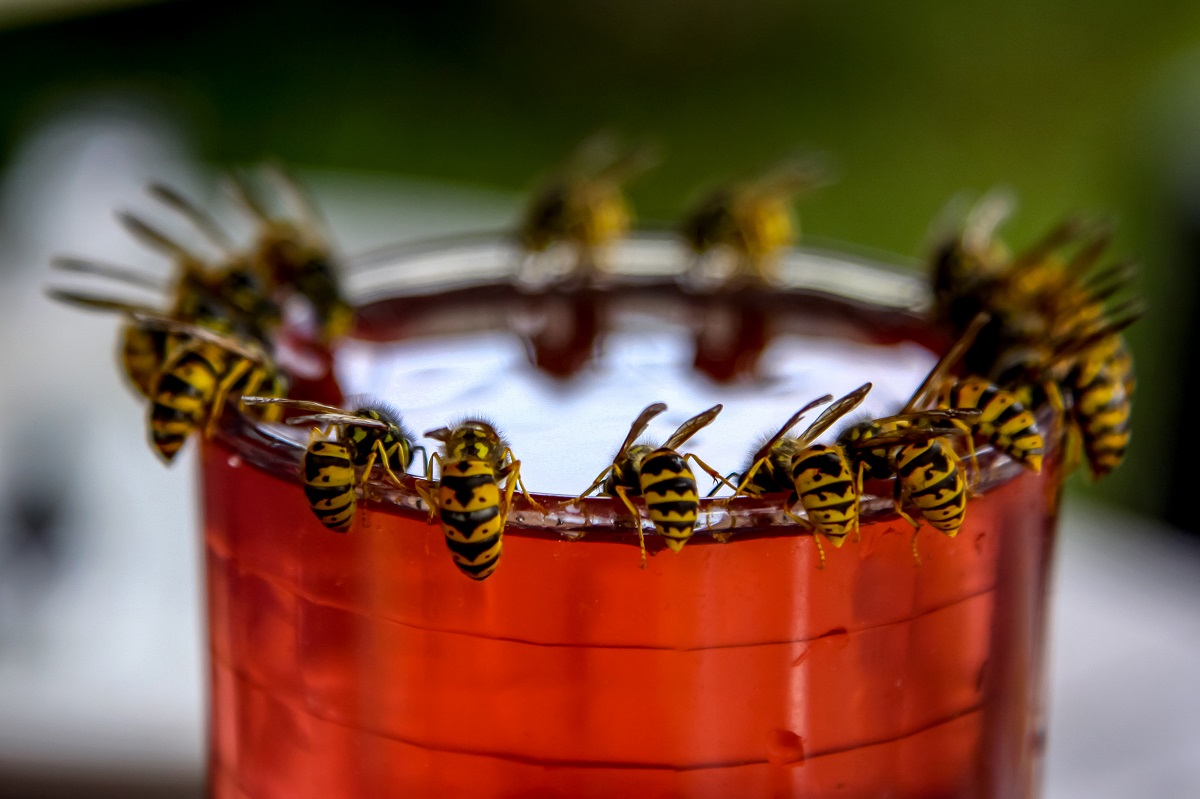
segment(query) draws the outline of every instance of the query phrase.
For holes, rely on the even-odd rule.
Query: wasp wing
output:
[[[805,448],[837,421],[859,405],[872,388],[872,384],[868,382],[838,400],[831,405],[814,421],[797,442],[797,449]]]
[[[723,406],[718,404],[684,422],[663,445],[664,449],[674,450],[678,448],[698,431],[712,422],[722,410]]]
[[[983,327],[990,321],[991,317],[987,312],[981,312],[975,316],[968,327],[956,342],[938,361],[926,376],[904,407],[902,413],[910,413],[919,407],[929,393],[938,389],[949,371],[965,354]]]
[[[802,419],[804,414],[816,407],[829,402],[833,399],[832,395],[827,394],[811,402],[792,415],[779,430],[766,441],[754,455],[751,461],[752,464],[757,463],[767,457],[774,446],[779,443],[792,428]]]

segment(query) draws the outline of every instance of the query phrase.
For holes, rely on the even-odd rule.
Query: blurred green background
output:
[[[1023,245],[1065,214],[1077,210],[1108,212],[1120,223],[1113,256],[1138,258],[1150,313],[1130,334],[1141,379],[1127,466],[1095,488],[1105,498],[1192,527],[1185,508],[1168,500],[1199,480],[1186,440],[1190,384],[1200,188],[1200,2],[1132,3],[1109,0],[953,4],[938,2],[787,3],[780,0],[560,3],[532,0],[374,5],[301,0],[293,2],[133,4],[16,2],[0,4],[0,168],[8,165],[23,138],[47,118],[100,95],[145,108],[182,128],[198,156],[212,167],[276,156],[295,166],[382,173],[521,191],[588,134],[604,127],[658,143],[665,161],[631,188],[642,221],[664,223],[676,217],[699,184],[757,168],[799,148],[826,152],[837,165],[840,180],[800,206],[805,234],[916,258],[923,257],[934,218],[954,195],[1007,185],[1021,203],[1005,233],[1012,244]]]

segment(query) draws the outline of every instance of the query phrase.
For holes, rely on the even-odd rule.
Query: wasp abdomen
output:
[[[1082,437],[1084,450],[1091,471],[1097,478],[1106,475],[1122,463],[1130,438],[1130,403],[1123,374],[1111,364],[1096,371],[1091,381],[1075,388],[1075,405],[1073,413]]]
[[[950,537],[955,536],[961,526],[966,509],[967,495],[962,465],[952,450],[936,439],[921,445],[903,446],[897,456],[897,477],[909,499],[920,509],[921,514],[930,525]]]
[[[182,351],[161,373],[154,389],[150,410],[149,427],[152,446],[165,462],[170,463],[186,441],[187,437],[202,424],[217,387],[217,373],[224,370],[222,366],[196,348]]]
[[[856,526],[858,511],[858,490],[852,470],[841,448],[815,444],[796,457],[793,463],[792,476],[796,492],[813,526],[837,547],[843,545],[846,535]]]
[[[1044,440],[1038,428],[1035,416],[1013,393],[999,388],[982,378],[969,378],[953,385],[948,394],[949,407],[960,409],[979,409],[982,415],[973,423],[974,433],[1014,460],[1036,472],[1040,472],[1044,449]]]
[[[355,487],[356,477],[348,448],[341,443],[329,441],[314,441],[305,453],[302,464],[304,477],[304,490],[311,509],[320,522],[330,530],[343,533],[348,531],[354,518],[356,503]]]
[[[648,455],[639,468],[639,483],[651,521],[670,549],[679,552],[693,533],[699,507],[699,496],[695,477],[683,457],[676,452],[668,450],[659,450]]]
[[[444,464],[438,491],[439,513],[444,536],[456,566],[471,578],[480,580],[490,575],[498,565],[502,547],[502,533],[504,522],[500,505],[500,492],[495,473],[490,464],[483,461],[467,460]]]

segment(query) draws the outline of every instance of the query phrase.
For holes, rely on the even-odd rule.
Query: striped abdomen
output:
[[[323,525],[333,531],[343,533],[348,531],[353,521],[356,507],[356,475],[347,447],[340,442],[317,440],[310,445],[303,458],[302,467],[305,495],[314,514]]]
[[[947,441],[940,438],[921,443],[896,447],[892,454],[893,464],[901,493],[917,506],[926,521],[933,527],[951,537],[956,535],[965,515],[967,495],[964,473],[960,460]]]
[[[151,399],[153,395],[154,384],[166,357],[169,334],[165,331],[133,324],[127,324],[122,329],[120,361],[127,377],[135,389],[144,397]]]
[[[859,495],[854,470],[841,446],[814,445],[795,456],[792,466],[792,474],[795,490],[814,528],[839,548],[848,533],[857,528]]]
[[[1130,437],[1130,418],[1131,404],[1127,389],[1127,375],[1122,373],[1123,365],[1118,361],[1109,361],[1096,368],[1088,370],[1091,376],[1078,369],[1071,379],[1071,391],[1073,398],[1071,413],[1073,421],[1080,431],[1084,452],[1093,475],[1098,478],[1108,474],[1123,461]]]
[[[1013,393],[999,388],[986,379],[971,377],[952,384],[946,393],[945,402],[952,409],[978,409],[982,414],[971,424],[977,439],[986,441],[1015,461],[1036,472],[1040,472],[1044,450],[1044,440],[1038,428],[1035,416]]]
[[[444,535],[456,566],[472,579],[483,580],[497,568],[502,548],[502,534],[505,520],[501,508],[501,494],[493,466],[482,459],[443,463],[437,497],[440,519]]]
[[[683,457],[673,450],[659,449],[646,456],[639,468],[639,484],[651,520],[668,547],[676,552],[681,550],[693,533],[699,507],[699,499],[696,479]]]
[[[149,412],[149,429],[151,445],[165,462],[170,463],[191,433],[204,424],[219,381],[218,375],[224,373],[226,361],[223,351],[216,346],[194,341],[191,345],[177,348],[164,365],[155,384]]]

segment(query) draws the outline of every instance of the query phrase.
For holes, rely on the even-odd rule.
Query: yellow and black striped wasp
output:
[[[237,397],[239,409],[246,411],[239,397],[246,395],[280,397],[286,394],[287,380],[263,348],[255,340],[216,333],[206,328],[157,315],[134,314],[135,323],[163,329],[182,338],[164,361],[152,388],[149,415],[149,433],[151,446],[164,462],[170,464],[191,433],[198,431],[206,438],[211,436],[230,396]],[[279,416],[278,408],[263,408],[261,419],[274,422]]]
[[[576,504],[599,488],[605,495],[619,498],[632,514],[639,537],[642,569],[646,563],[646,552],[640,514],[630,500],[631,496],[643,496],[649,516],[657,532],[672,551],[679,552],[693,534],[699,510],[699,496],[695,476],[686,463],[690,459],[715,480],[736,488],[695,454],[680,454],[677,449],[700,430],[712,423],[723,408],[719,404],[685,421],[661,447],[634,443],[654,417],[667,410],[665,403],[655,403],[646,407],[637,417],[611,464],[604,469],[584,492],[566,504]]]
[[[989,314],[981,313],[972,321],[963,334],[938,361],[909,400],[902,413],[912,413],[932,402],[934,408],[958,411],[978,411],[977,415],[965,420],[949,419],[947,423],[969,434],[967,442],[976,471],[974,448],[985,443],[1036,473],[1040,472],[1045,449],[1045,444],[1034,413],[1015,393],[999,386],[988,379],[973,375],[962,378],[952,378],[948,372],[959,362],[990,319]],[[936,420],[926,420],[938,426]]]
[[[779,252],[796,241],[798,226],[791,206],[795,195],[826,182],[826,171],[814,159],[790,159],[773,167],[760,176],[739,184],[721,186],[703,197],[685,216],[680,229],[683,239],[696,258],[693,269],[711,254],[728,253],[734,258],[733,280],[748,280],[764,283],[770,281],[775,258]]]
[[[264,286],[237,256],[213,220],[171,189],[153,184],[151,192],[170,207],[182,213],[221,250],[221,261],[215,266],[206,263],[198,254],[133,214],[120,214],[121,222],[134,237],[171,258],[175,275],[167,282],[128,268],[77,258],[57,258],[51,265],[64,271],[91,274],[166,294],[164,308],[154,309],[115,300],[92,298],[73,292],[50,291],[53,298],[95,309],[123,312],[140,311],[167,316],[179,322],[194,324],[218,332],[265,342],[280,322],[280,308],[268,297]],[[122,326],[118,359],[130,384],[142,397],[151,398],[152,385],[168,355],[179,337],[164,329],[129,322]]]
[[[336,532],[347,532],[353,522],[357,504],[356,489],[361,489],[366,499],[366,485],[374,466],[378,464],[394,485],[401,485],[398,475],[406,472],[418,451],[425,455],[425,448],[413,445],[413,436],[403,425],[397,412],[381,404],[363,404],[349,410],[310,401],[252,396],[244,396],[241,401],[248,406],[268,406],[304,411],[307,415],[286,419],[288,425],[312,425],[301,467],[304,489],[311,510],[323,525]]]
[[[518,240],[527,253],[541,253],[558,244],[565,244],[575,250],[576,270],[591,269],[598,265],[599,251],[628,233],[632,214],[622,191],[623,184],[653,165],[656,159],[646,146],[621,148],[610,135],[599,134],[583,142],[568,160],[564,168],[534,193],[525,210],[518,229]]]
[[[862,477],[842,444],[824,445],[814,443],[821,434],[860,404],[872,388],[872,383],[866,383],[830,405],[799,437],[788,437],[788,433],[808,411],[833,399],[831,395],[818,398],[798,411],[772,436],[754,454],[733,497],[743,494],[755,496],[787,490],[791,492],[784,511],[813,534],[819,557],[818,568],[824,568],[825,554],[818,535],[823,536],[838,549],[843,545],[848,534],[859,530],[859,501],[862,489]],[[796,516],[791,509],[798,499],[808,518]]]
[[[515,459],[509,445],[491,423],[478,419],[468,419],[454,425],[426,432],[425,436],[443,442],[442,450],[430,456],[426,471],[426,485],[417,484],[417,491],[430,508],[430,520],[437,517],[456,566],[471,579],[484,580],[496,570],[502,550],[504,527],[511,508],[514,491],[519,486],[527,501],[536,508],[545,510],[527,491],[520,477],[520,461]],[[432,473],[435,462],[439,467],[439,479],[434,482]]]
[[[199,429],[206,438],[211,435],[230,395],[253,394],[280,397],[286,393],[287,380],[262,344],[251,338],[235,335],[162,313],[153,308],[118,300],[53,288],[47,293],[54,299],[88,309],[120,312],[128,318],[127,327],[162,337],[169,344],[161,354],[146,358],[145,395],[149,401],[148,433],[151,447],[165,463],[170,464],[189,436]],[[265,408],[263,419],[271,422],[279,417],[278,409]]]
[[[939,386],[950,364],[957,362],[988,318],[980,314],[967,332],[931,370],[899,414],[854,425],[842,431],[837,442],[849,453],[861,480],[864,476],[881,480],[895,477],[893,501],[896,512],[919,532],[920,523],[903,509],[906,503],[914,505],[927,523],[949,537],[955,537],[965,518],[968,490],[966,471],[951,443],[951,438],[961,435],[965,438],[974,463],[974,438],[984,411],[978,408],[947,408],[919,409],[932,386]],[[917,538],[914,532],[913,553],[918,563]]]
[[[1143,310],[1135,304],[1117,311],[1113,317],[1103,319],[1062,336],[1056,341],[1011,350],[999,364],[997,382],[1009,388],[1028,403],[1047,402],[1059,418],[1063,434],[1062,443],[1068,473],[1077,464],[1081,451],[1093,476],[1097,479],[1109,473],[1121,463],[1130,439],[1130,418],[1134,384],[1133,363],[1120,331],[1138,318]]]
[[[316,332],[321,341],[326,343],[346,333],[353,323],[354,310],[345,297],[340,275],[340,266],[324,232],[324,225],[315,202],[299,182],[277,165],[271,165],[265,170],[267,176],[296,212],[295,218],[274,213],[244,178],[232,178],[231,187],[237,200],[257,224],[257,231],[248,258],[259,275],[282,300],[294,294],[306,301],[314,314]]]

